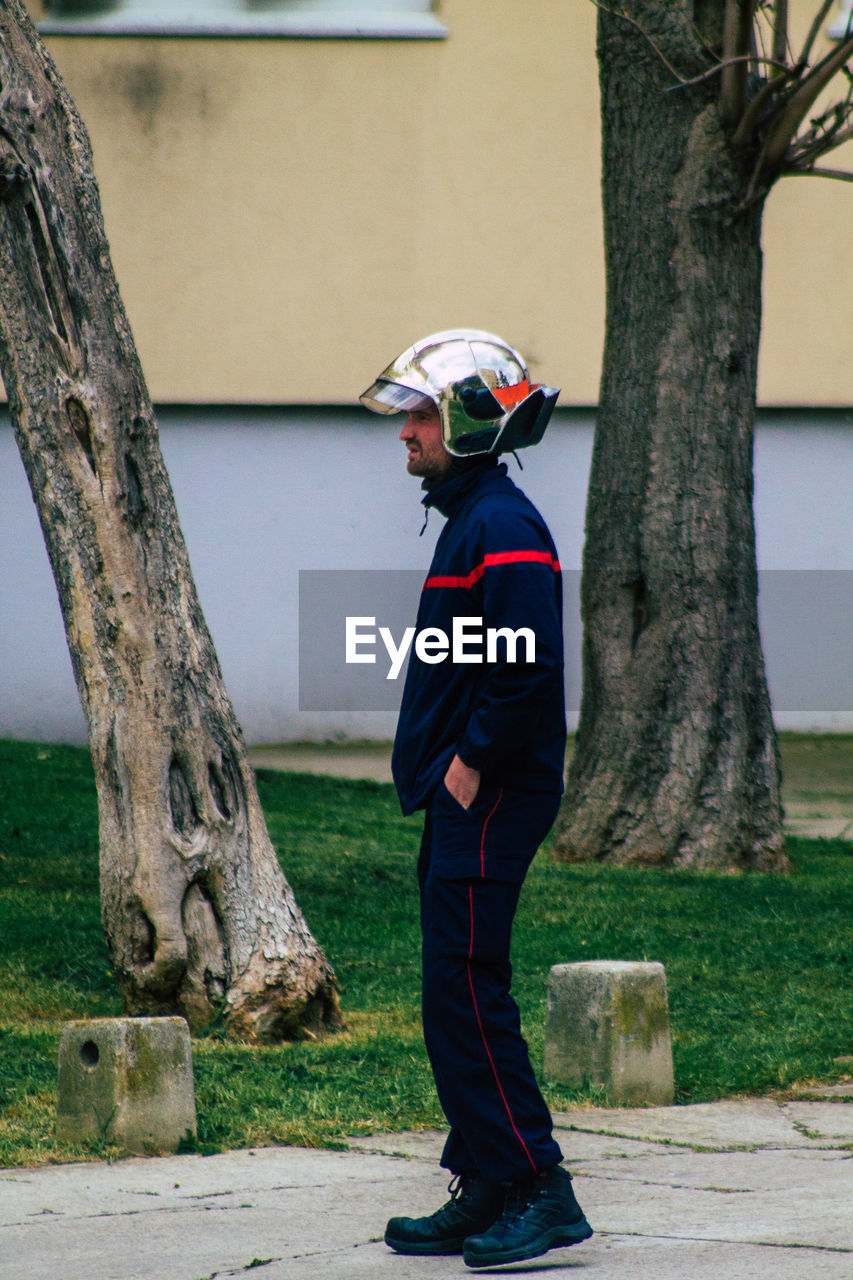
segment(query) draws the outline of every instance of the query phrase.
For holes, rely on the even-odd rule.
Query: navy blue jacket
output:
[[[485,781],[526,790],[559,794],[562,790],[566,735],[563,678],[562,582],[555,545],[540,513],[508,477],[506,465],[472,465],[431,490],[422,501],[447,516],[422,593],[415,631],[436,627],[452,639],[454,617],[479,618],[482,625],[468,625],[469,636],[482,631],[482,646],[468,641],[466,653],[483,655],[482,663],[453,663],[451,654],[432,665],[419,659],[412,645],[392,759],[393,775],[404,814],[425,806],[457,752],[465,764],[480,771]],[[535,639],[535,661],[528,662],[523,636],[517,643],[515,662],[509,662],[506,646],[498,640],[496,661],[486,662],[486,628],[532,629]]]

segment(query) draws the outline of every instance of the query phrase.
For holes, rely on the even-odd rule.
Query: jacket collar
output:
[[[443,515],[449,518],[456,514],[470,496],[486,480],[496,476],[506,476],[507,468],[504,463],[497,464],[495,457],[486,457],[481,460],[466,459],[459,468],[453,468],[449,476],[427,492],[422,500],[422,504],[429,510],[434,507]]]

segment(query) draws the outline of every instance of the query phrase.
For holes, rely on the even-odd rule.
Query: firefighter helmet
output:
[[[411,410],[429,399],[438,407],[444,445],[451,454],[461,457],[514,451],[537,443],[542,437],[560,390],[531,382],[522,356],[496,335],[476,329],[454,329],[431,334],[406,350],[386,368],[359,398],[370,411],[386,415]]]

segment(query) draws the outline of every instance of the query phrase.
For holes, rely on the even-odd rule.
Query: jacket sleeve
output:
[[[563,665],[562,586],[557,554],[545,527],[533,515],[523,510],[512,510],[488,521],[479,528],[477,559],[482,566],[481,603],[484,633],[505,628],[517,633],[523,627],[534,633],[535,659],[528,663],[524,635],[517,637],[514,663],[506,642],[498,640],[496,660],[485,665],[473,699],[468,722],[457,751],[465,765],[486,772],[499,765],[505,754],[516,754],[534,740],[543,710],[553,698],[562,700]]]

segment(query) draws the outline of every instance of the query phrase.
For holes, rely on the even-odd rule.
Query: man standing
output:
[[[551,535],[538,511],[508,477],[497,456],[539,441],[559,392],[530,384],[522,357],[496,336],[476,330],[451,330],[426,337],[398,357],[360,398],[374,413],[407,413],[400,437],[407,448],[407,471],[422,478],[425,507],[447,517],[422,593],[416,631],[424,640],[410,661],[393,753],[393,773],[404,813],[426,809],[418,868],[423,942],[423,1029],[438,1095],[451,1128],[440,1163],[454,1174],[449,1202],[428,1218],[391,1218],[384,1240],[402,1254],[462,1254],[469,1267],[486,1267],[536,1257],[553,1248],[576,1243],[592,1235],[552,1134],[552,1121],[533,1074],[510,986],[510,934],[520,889],[530,862],[556,816],[563,785],[565,738],[560,568]],[[484,655],[470,644],[476,630],[489,639]],[[462,640],[449,655],[443,636]]]

